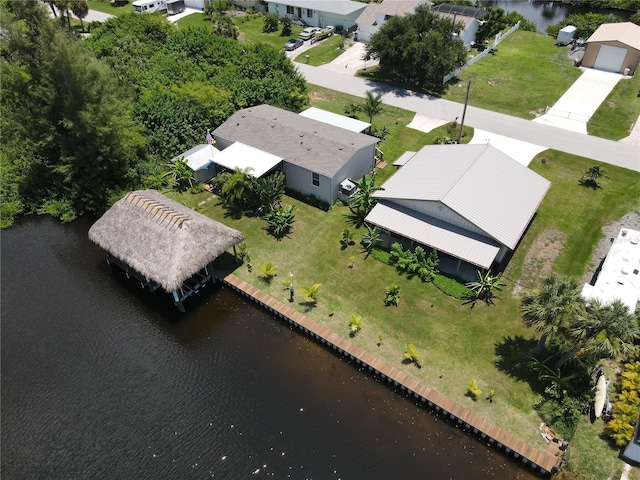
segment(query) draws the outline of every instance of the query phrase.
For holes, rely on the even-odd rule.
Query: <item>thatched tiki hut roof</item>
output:
[[[141,274],[157,283],[168,292],[175,291],[190,277],[213,261],[228,249],[244,240],[242,233],[213,220],[178,203],[153,190],[131,192],[114,204],[89,230],[89,238],[107,252]]]

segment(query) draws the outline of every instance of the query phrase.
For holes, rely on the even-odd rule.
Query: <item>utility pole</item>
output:
[[[463,132],[464,123],[466,112],[469,96],[471,81],[469,81],[467,87],[466,95],[465,100],[462,117],[460,128],[458,136],[456,143],[460,144],[461,139]]]

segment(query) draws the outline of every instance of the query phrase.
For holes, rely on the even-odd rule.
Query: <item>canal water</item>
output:
[[[563,4],[559,2],[528,0],[480,0],[480,4],[484,6],[491,6],[495,8],[502,8],[507,12],[515,11],[521,14],[527,19],[535,24],[538,31],[542,33],[546,31],[547,26],[558,23],[571,14],[581,14],[593,11],[619,18],[625,21],[629,18],[630,12],[628,12],[612,9],[594,9],[588,6],[582,5]]]
[[[256,478],[295,479],[537,479],[532,470],[421,408],[384,384],[227,290],[213,287],[177,322],[172,310],[153,302],[107,266],[101,251],[86,239],[90,222],[84,218],[67,226],[45,217],[24,220],[1,234],[1,369],[1,466],[3,479],[252,479]]]

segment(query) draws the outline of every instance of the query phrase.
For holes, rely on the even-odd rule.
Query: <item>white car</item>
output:
[[[319,29],[321,28],[313,27],[307,27],[309,28],[305,28],[299,35],[299,39],[307,40],[313,37],[314,37],[315,33],[321,30]]]

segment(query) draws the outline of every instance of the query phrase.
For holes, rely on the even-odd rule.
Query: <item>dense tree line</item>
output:
[[[237,109],[264,103],[299,112],[308,101],[305,82],[282,51],[265,44],[243,44],[215,34],[212,28],[178,30],[161,15],[126,15],[109,20],[94,30],[90,38],[81,41],[64,31],[59,20],[51,19],[42,3],[31,0],[2,2],[0,53],[3,80],[2,115],[3,148],[0,157],[2,180],[0,194],[2,225],[7,226],[17,214],[38,212],[49,213],[67,220],[86,212],[99,214],[126,190],[143,186],[160,186],[167,161],[204,140],[207,128],[214,129]]]

